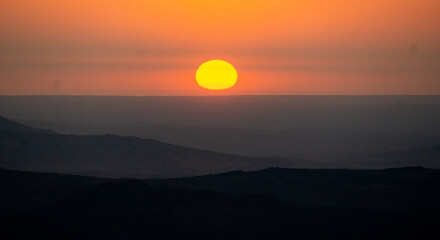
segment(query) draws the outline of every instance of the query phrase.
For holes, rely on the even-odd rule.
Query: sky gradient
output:
[[[125,1],[113,0],[2,0],[0,4],[0,95],[31,94],[118,95],[176,95],[255,94],[440,94],[440,0],[310,0],[306,1],[284,0],[265,1],[259,0],[228,0],[222,1],[200,0],[160,1],[138,0]],[[238,73],[238,82],[232,89],[217,92],[202,89],[198,86],[194,76],[198,66],[204,62],[213,59],[223,59],[234,65]]]

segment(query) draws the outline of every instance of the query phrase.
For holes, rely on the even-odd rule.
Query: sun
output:
[[[225,61],[221,60],[212,60],[201,64],[196,73],[196,80],[199,85],[204,88],[212,90],[222,90],[227,89],[232,87],[236,84],[238,75],[234,67],[229,63]]]

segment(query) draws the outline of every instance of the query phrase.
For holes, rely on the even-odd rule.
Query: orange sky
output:
[[[440,1],[436,0],[248,0],[228,0],[222,1],[200,0],[161,1],[135,0],[128,1],[112,0],[2,0],[0,4],[0,94],[173,95],[238,94],[440,94]],[[220,93],[201,89],[193,77],[199,64],[212,59],[223,59],[237,67],[239,79],[235,87]]]

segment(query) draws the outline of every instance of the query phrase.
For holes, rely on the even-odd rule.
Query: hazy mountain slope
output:
[[[356,208],[379,209],[390,209],[408,211],[423,208],[430,209],[434,208],[440,213],[440,170],[427,169],[417,167],[413,168],[388,169],[384,170],[328,170],[298,169],[287,169],[273,168],[259,171],[249,172],[239,171],[215,175],[175,179],[155,180],[148,180],[149,183],[200,190],[210,190],[228,193],[240,194],[259,193],[269,194],[288,201],[300,204],[314,204]]]
[[[398,166],[413,166],[418,165],[429,168],[440,168],[440,145],[432,145],[430,146],[413,148],[404,150],[388,152],[378,153],[360,154],[356,155],[348,156],[344,159],[346,163],[353,162],[352,159],[356,159],[357,165],[358,167],[362,167],[375,166],[378,168],[388,168]]]
[[[0,136],[0,166],[20,170],[54,172],[116,177],[166,177],[200,175],[241,169],[248,170],[262,169],[273,166],[286,167],[319,167],[320,164],[306,161],[277,158],[256,158],[225,154],[187,148],[159,142],[149,139],[144,139],[133,137],[122,137],[110,135],[94,136],[61,135],[57,134],[23,133],[2,132]]]
[[[69,134],[110,134],[141,137],[193,148],[256,157],[273,157],[298,158],[312,161],[338,163],[351,166],[359,165],[357,158],[345,158],[349,156],[400,151],[440,144],[440,96],[227,96],[193,97],[126,97],[72,96],[13,96],[0,98],[0,114],[24,123]],[[362,163],[362,167],[372,168],[401,167],[398,163],[394,165],[388,164],[375,165],[375,161]]]
[[[43,133],[54,133],[54,131],[41,129],[30,127],[5,118],[1,116],[0,117],[0,131],[20,132],[24,132]]]

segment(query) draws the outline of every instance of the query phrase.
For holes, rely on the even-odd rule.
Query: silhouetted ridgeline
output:
[[[163,143],[153,140],[134,137],[123,137],[111,135],[89,136],[54,134],[32,132],[21,132],[5,131],[0,133],[0,167],[21,170],[66,173],[112,177],[172,177],[200,175],[241,169],[246,170],[253,170],[276,166],[281,167],[321,167],[332,166],[329,164],[317,163],[300,160],[280,158],[256,158],[199,150]],[[10,126],[14,122],[7,122]]]
[[[12,121],[9,120],[1,116],[0,117],[0,131],[18,132],[22,132],[45,133],[55,133],[54,131],[41,129],[31,127]]]
[[[399,211],[410,211],[423,208],[431,210],[434,205],[439,212],[440,200],[440,170],[427,169],[419,167],[402,168],[379,170],[351,170],[329,169],[292,169],[272,168],[253,172],[236,171],[222,174],[183,178],[171,179],[148,180],[148,183],[199,190],[208,190],[234,194],[241,194],[262,193],[272,195],[295,204],[311,205],[315,204],[340,207],[372,209],[383,209]]]
[[[283,190],[285,181],[296,178],[301,181],[305,189],[318,195],[329,192],[323,187],[314,187],[329,179],[334,197],[340,194],[344,199],[349,195],[357,196],[356,188],[365,188],[383,185],[383,191],[364,191],[363,197],[386,201],[390,196],[386,192],[401,191],[400,200],[413,202],[411,211],[394,207],[371,210],[374,206],[364,208],[330,207],[312,200],[306,205],[288,203],[267,194],[255,194],[244,193],[232,195],[210,191],[198,191],[157,185],[140,180],[115,180],[55,174],[22,172],[0,169],[0,197],[3,209],[20,209],[7,215],[0,213],[0,236],[5,239],[153,239],[351,239],[438,239],[437,222],[439,215],[439,201],[432,200],[433,205],[424,205],[422,199],[429,201],[428,197],[438,196],[440,171],[417,168],[376,171],[301,170],[271,169],[255,172],[234,172],[211,176],[201,177],[199,182],[207,182],[206,178],[211,178],[211,183],[219,183],[222,191],[236,192],[238,188],[249,189],[250,185],[257,187],[255,179],[265,186],[261,190],[276,189]],[[408,186],[418,187],[431,180],[433,185],[417,192],[430,191],[414,198],[409,197]],[[187,184],[194,178],[168,180],[172,182],[180,181]],[[298,194],[304,194],[304,190],[300,191],[292,190]],[[66,188],[60,188],[60,181]]]
[[[114,180],[110,179],[70,175],[64,174],[26,172],[11,170],[6,170],[0,167],[0,215],[9,214],[14,214],[29,210],[60,199],[73,192],[95,185]]]
[[[197,149],[256,157],[279,157],[337,164],[341,167],[345,166],[365,168],[387,168],[420,165],[429,168],[440,168],[439,155],[432,156],[430,160],[413,163],[420,159],[411,159],[402,163],[395,159],[376,161],[370,157],[372,153],[383,154],[424,149],[433,146],[440,146],[440,96],[231,96],[181,97],[53,96],[28,96],[0,97],[0,115],[37,127],[54,130],[60,133],[94,135],[110,134],[154,139],[159,141]]]

